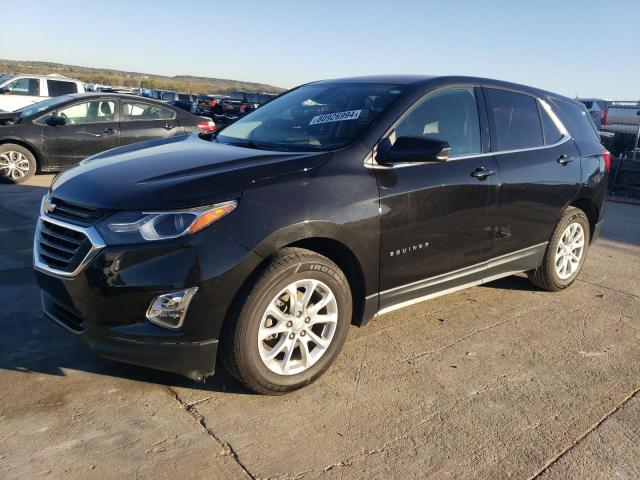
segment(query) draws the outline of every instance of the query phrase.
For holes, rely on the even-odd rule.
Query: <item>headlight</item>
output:
[[[155,241],[175,238],[195,233],[210,225],[235,209],[238,201],[231,201],[209,206],[185,210],[154,212],[138,212],[126,211],[115,213],[96,226],[105,241],[109,245],[139,243],[145,241]]]

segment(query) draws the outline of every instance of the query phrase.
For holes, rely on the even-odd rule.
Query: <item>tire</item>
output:
[[[590,230],[588,218],[582,210],[574,207],[568,207],[560,219],[548,244],[541,266],[527,274],[532,284],[544,290],[551,291],[558,291],[566,288],[572,284],[579,274],[586,258],[590,239]],[[582,240],[582,250],[568,248],[574,255],[568,255],[560,252],[561,246],[567,239],[575,238],[576,242],[568,242],[571,246],[579,245],[580,231]],[[569,228],[575,226],[572,235]],[[573,258],[565,263],[564,258]],[[563,265],[566,265],[567,269],[563,271]],[[575,257],[579,258],[577,263]]]
[[[36,159],[32,153],[26,148],[20,145],[10,143],[0,144],[0,182],[5,183],[13,183],[15,184],[24,182],[35,174],[37,167]]]
[[[327,258],[314,252],[298,248],[285,248],[274,255],[268,262],[249,282],[235,301],[225,324],[221,340],[222,361],[229,372],[250,389],[258,393],[273,395],[282,394],[310,384],[329,368],[337,356],[346,339],[352,316],[352,299],[348,281],[337,265]],[[308,308],[303,307],[307,292],[313,292],[306,303]],[[269,334],[269,327],[276,333]]]

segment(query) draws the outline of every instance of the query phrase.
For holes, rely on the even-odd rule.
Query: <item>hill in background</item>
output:
[[[251,82],[184,75],[170,77],[166,76],[99,68],[93,68],[47,62],[33,61],[17,61],[0,59],[0,74],[14,73],[57,74],[77,79],[87,83],[94,83],[111,86],[122,86],[136,88],[152,88],[193,93],[213,93],[224,94],[234,91],[243,91],[279,93],[285,89],[265,84]]]

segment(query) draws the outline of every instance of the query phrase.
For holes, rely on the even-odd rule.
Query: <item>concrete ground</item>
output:
[[[443,478],[640,479],[640,207],[609,203],[602,237],[592,248],[579,280],[566,292],[548,293],[533,289],[523,277],[516,276],[419,304],[375,319],[366,328],[353,328],[337,363],[314,385],[283,397],[265,397],[251,394],[222,371],[203,386],[177,376],[103,360],[85,349],[72,336],[43,318],[31,269],[31,240],[39,200],[52,176],[38,176],[27,186],[0,186],[0,295],[3,305],[0,314],[0,479],[64,478],[69,479],[292,479]]]

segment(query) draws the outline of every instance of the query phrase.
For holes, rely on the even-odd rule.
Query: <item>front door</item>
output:
[[[482,266],[469,270],[464,267],[474,267],[493,256],[493,234],[499,177],[494,157],[483,153],[483,131],[486,124],[486,116],[480,114],[477,101],[479,90],[472,87],[454,87],[429,94],[417,102],[398,123],[389,139],[391,143],[401,136],[424,136],[447,141],[451,147],[449,161],[407,165],[398,164],[386,169],[376,169],[381,205],[381,286],[380,307],[382,311],[391,306],[429,293],[434,288],[440,290],[482,277],[484,271]],[[453,281],[444,274],[460,271]],[[438,278],[448,278],[442,285]]]
[[[105,98],[76,103],[62,108],[54,113],[54,116],[63,119],[64,124],[51,124],[46,117],[43,122],[43,144],[49,165],[59,167],[71,166],[92,155],[115,147],[119,145],[119,126],[116,113],[117,100]]]
[[[169,108],[153,103],[146,102],[135,99],[131,100],[127,99],[122,101],[121,144],[123,145],[182,134],[183,130],[178,123],[176,119],[176,112]]]

